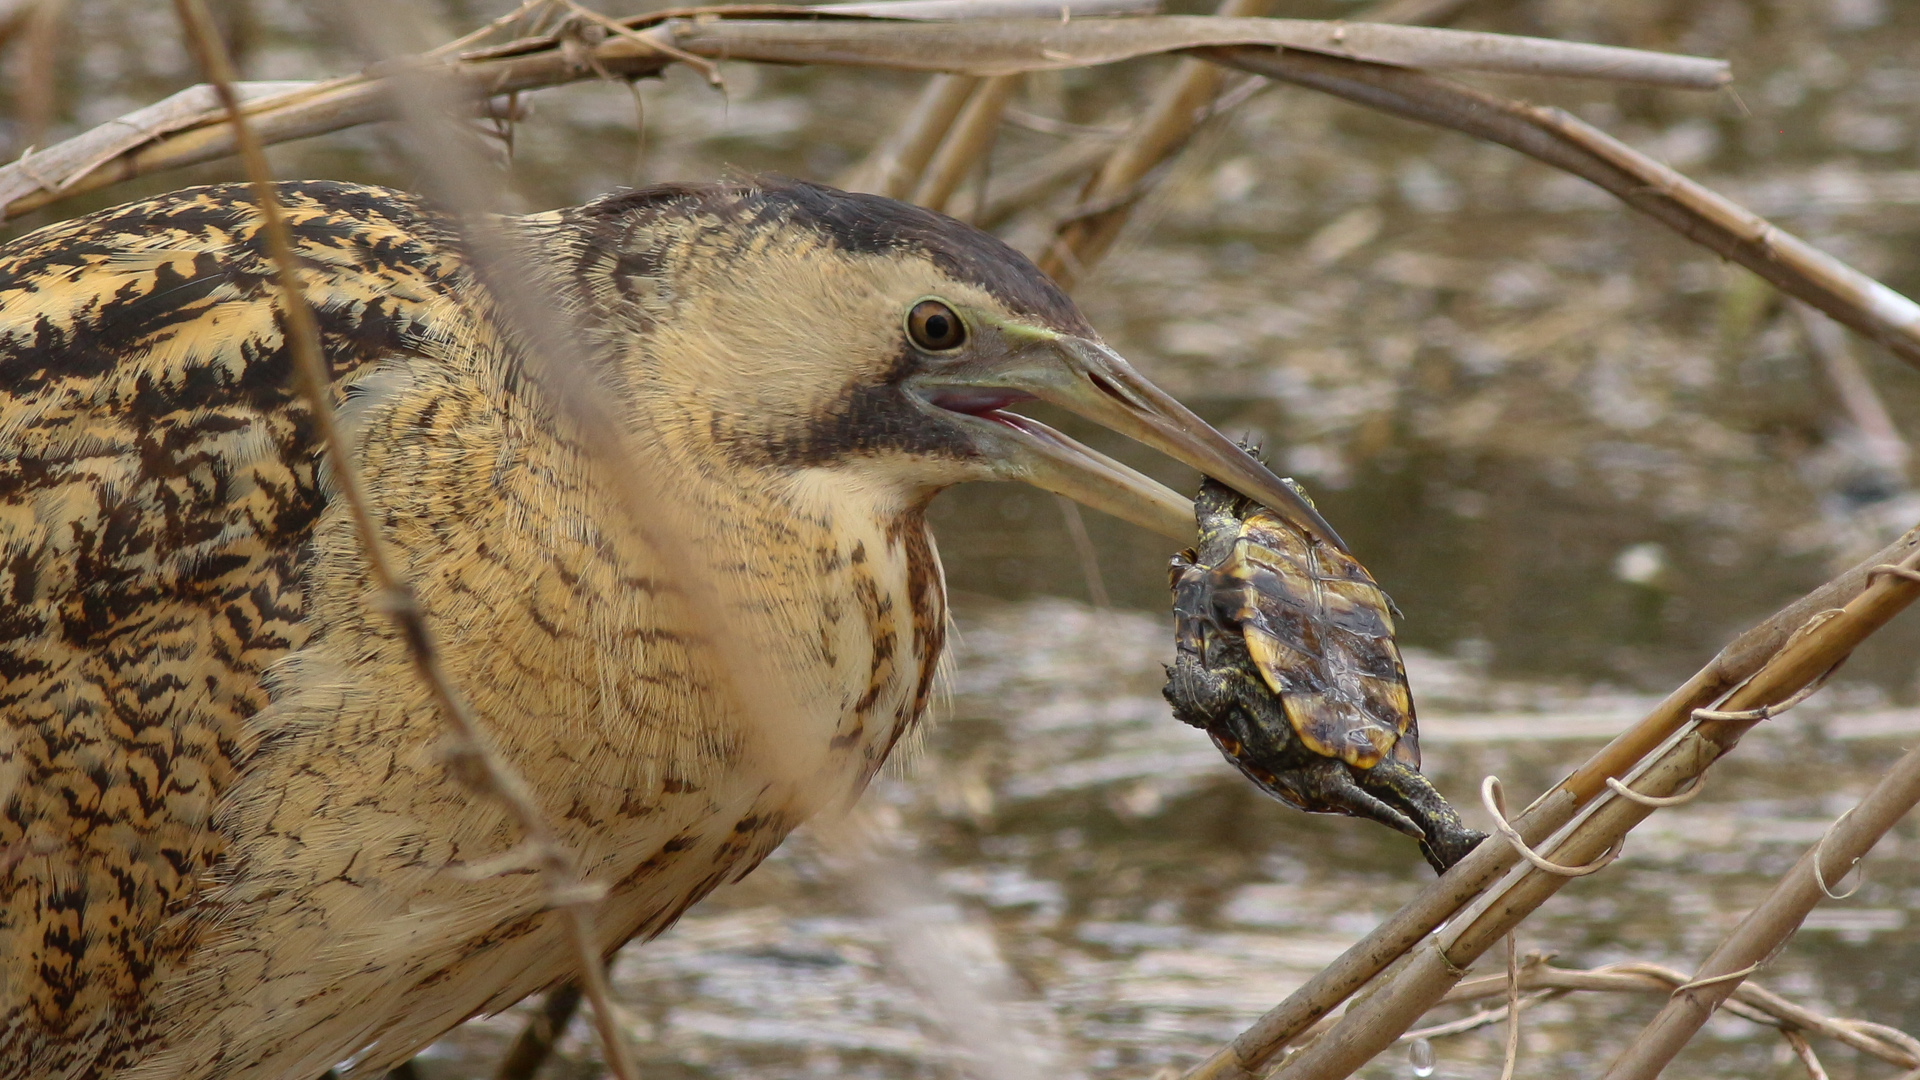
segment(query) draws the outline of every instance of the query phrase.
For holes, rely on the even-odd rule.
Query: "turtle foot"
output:
[[[1316,812],[1335,812],[1376,821],[1425,843],[1428,834],[1415,819],[1360,786],[1345,763],[1331,758],[1315,760],[1311,765],[1297,771],[1292,779],[1306,797],[1301,804]]]
[[[1432,786],[1422,774],[1400,762],[1389,759],[1359,774],[1358,781],[1382,801],[1393,806],[1418,825],[1422,832],[1421,843],[1422,853],[1438,873],[1444,873],[1485,839],[1487,834],[1466,827],[1459,814]]]

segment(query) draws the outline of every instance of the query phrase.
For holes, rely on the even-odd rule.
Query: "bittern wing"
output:
[[[308,415],[295,399],[269,263],[249,189],[231,185],[183,191],[46,227],[0,248],[0,703],[7,762],[0,781],[0,1076],[59,1075],[136,1026],[151,983],[191,947],[196,920],[182,919],[224,850],[211,811],[250,755],[246,720],[266,705],[265,670],[307,640],[302,577],[325,496]],[[334,182],[281,184],[332,371],[342,383],[382,358],[414,357],[472,332],[461,301],[465,268],[442,226],[409,196]]]

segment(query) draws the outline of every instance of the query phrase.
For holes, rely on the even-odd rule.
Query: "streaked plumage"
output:
[[[899,203],[786,181],[657,187],[502,223],[534,267],[526,287],[575,320],[602,393],[661,470],[648,481],[689,529],[694,565],[677,577],[620,518],[612,488],[529,371],[447,224],[409,195],[337,183],[281,184],[353,452],[381,525],[444,647],[447,669],[594,880],[611,890],[598,918],[605,948],[660,931],[717,884],[748,872],[813,808],[858,793],[927,704],[944,638],[943,579],[921,512],[939,488],[968,479],[1020,478],[1181,534],[1192,527],[1177,496],[998,406],[1038,395],[1117,427],[1278,505],[1292,493],[1102,347],[1070,302],[1024,259],[983,233]],[[518,840],[498,809],[455,786],[435,756],[441,728],[386,618],[372,609],[364,562],[295,399],[256,211],[245,188],[184,191],[45,228],[0,249],[0,891],[0,1077],[313,1077],[350,1056],[359,1075],[389,1067],[468,1015],[499,1008],[566,975],[572,962],[531,872],[475,879],[462,869],[503,854]],[[735,710],[700,628],[725,624],[784,694],[780,730],[759,730]],[[907,312],[930,298],[965,331],[963,345],[929,341]]]

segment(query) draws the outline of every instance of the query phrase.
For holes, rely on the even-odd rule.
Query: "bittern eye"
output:
[[[926,351],[939,352],[958,348],[966,339],[966,326],[951,308],[941,301],[928,299],[917,302],[908,313],[907,328],[913,343]]]

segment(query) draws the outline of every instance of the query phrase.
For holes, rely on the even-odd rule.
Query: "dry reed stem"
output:
[[[1684,684],[1672,692],[1641,721],[1617,737],[1512,821],[1528,842],[1539,842],[1568,822],[1604,790],[1607,777],[1622,777],[1690,721],[1694,709],[1707,705],[1757,672],[1817,613],[1837,607],[1863,591],[1875,566],[1899,562],[1920,550],[1920,527],[1738,636]],[[1254,1080],[1278,1052],[1415,946],[1521,860],[1508,844],[1483,844],[1224,1047],[1187,1073],[1184,1080]]]
[[[745,12],[741,18],[694,20],[671,18],[661,24],[676,46],[698,55],[781,63],[825,63],[984,75],[1082,67],[1171,52],[1247,46],[1288,49],[1416,69],[1580,78],[1698,90],[1720,90],[1731,80],[1728,65],[1718,60],[1529,37],[1434,28],[1298,19],[1171,15],[1061,21],[1056,18],[988,19],[943,24],[849,19],[809,21],[758,19]]]
[[[937,212],[944,212],[953,194],[967,176],[976,172],[991,153],[1006,102],[1020,81],[1020,75],[999,75],[980,80],[930,162],[913,193],[911,201]]]
[[[1411,932],[1417,936],[1424,933],[1478,889],[1482,883],[1511,865],[1496,852],[1480,859],[1471,859],[1428,893],[1369,938],[1305,989],[1313,999],[1305,1003],[1306,1010],[1331,1008],[1355,986],[1379,970],[1378,966],[1404,949],[1404,944],[1381,956],[1371,957],[1357,954],[1365,950],[1376,950]],[[353,79],[324,84],[317,92],[299,94],[291,124],[285,111],[277,115],[282,135],[304,124],[317,130],[330,130],[324,125],[349,126],[339,120],[368,103],[364,87],[349,86]],[[1576,774],[1550,799],[1538,804],[1519,820],[1525,831],[1542,834],[1571,816],[1573,810],[1593,793],[1576,794],[1582,774]],[[551,84],[539,80],[555,78],[555,58],[549,55],[511,56],[494,62],[489,74],[495,81],[484,85],[495,87],[511,85],[514,79],[530,80],[525,87]],[[1711,697],[1706,687],[1737,667],[1720,662],[1731,659],[1727,652],[1723,656],[1675,696],[1703,703]],[[1284,1042],[1289,1006],[1284,1006],[1248,1035],[1254,1037],[1253,1051],[1258,1055],[1260,1042],[1270,1039],[1278,1032]],[[1588,766],[1587,781],[1615,774],[1623,747],[1617,743]],[[1627,737],[1631,740],[1659,727],[1658,714]],[[205,154],[218,139],[206,140],[202,131],[203,143],[193,152]],[[1756,644],[1747,635],[1736,644],[1751,648]],[[555,81],[570,81],[581,76],[575,72]],[[96,177],[89,177],[87,187],[100,186]],[[1333,998],[1323,1005],[1315,1003],[1318,998]],[[1296,1013],[1301,1003],[1290,1000]],[[618,55],[606,58],[618,63]],[[657,57],[646,61],[658,65]]]
[[[1465,969],[1561,888],[1567,878],[1518,866],[1495,889],[1489,890],[1438,934],[1421,943],[1320,1038],[1274,1072],[1276,1080],[1336,1080],[1349,1075],[1394,1041],[1465,975]],[[1868,567],[1869,586],[1837,612],[1823,612],[1792,636],[1764,666],[1730,694],[1722,707],[1727,713],[1751,710],[1785,700],[1832,669],[1862,641],[1920,596],[1920,581],[1895,574],[1874,575]],[[1715,761],[1730,752],[1759,719],[1714,719],[1697,722],[1669,743],[1631,778],[1634,789],[1657,797],[1676,793],[1698,778]],[[1566,861],[1589,861],[1617,842],[1656,809],[1629,799],[1601,797],[1560,836],[1556,854]],[[1841,850],[1852,855],[1864,828],[1850,823]],[[1913,796],[1920,800],[1920,750],[1914,757]],[[1920,550],[1901,560],[1901,569],[1920,568]],[[1703,969],[1703,978],[1720,980],[1720,971]]]
[[[1754,271],[1783,291],[1806,302],[1888,348],[1909,363],[1920,366],[1920,305],[1773,225],[1757,215],[1560,110],[1507,99],[1413,71],[1290,50],[1236,48],[1205,51],[1201,54],[1230,66],[1326,92],[1395,115],[1459,131],[1509,147],[1590,181],[1697,243]]]
[[[788,6],[786,11],[804,14],[866,15],[922,21],[943,21],[967,19],[1041,17],[1067,19],[1106,15],[1150,13],[1160,9],[1160,0],[986,0],[879,0],[875,2],[838,3],[815,5]]]
[[[869,192],[897,199],[909,199],[930,161],[982,79],[969,76],[938,74],[933,75],[910,111],[890,135],[875,147],[866,159],[842,178],[841,186],[848,190]]]
[[[1920,802],[1920,746],[1898,760],[1855,807],[1843,815],[1707,958],[1689,985],[1678,990],[1608,1071],[1607,1080],[1649,1080],[1658,1074],[1740,982],[1739,972],[1761,965],[1778,952],[1829,890],[1828,885],[1863,858],[1879,839]],[[1920,591],[1920,583],[1888,575],[1881,581],[1901,581],[1909,591]]]
[[[953,70],[982,75],[1084,66],[1187,49],[1248,42],[1326,47],[1349,53],[1359,39],[1347,23],[1167,16],[1059,21],[1053,18],[927,24],[895,19],[817,19],[818,9],[771,6],[667,10],[620,21],[636,35],[614,36],[584,49],[575,36],[559,33],[513,41],[446,59],[424,54],[383,64],[355,76],[331,80],[248,106],[258,135],[269,144],[312,136],[394,116],[385,79],[418,65],[434,66],[473,99],[612,75],[628,79],[657,74],[679,54],[784,63],[830,63],[912,70]],[[1453,35],[1393,43],[1367,54],[1374,59],[1476,65],[1517,51],[1532,69],[1590,76],[1675,65],[1682,84],[1718,86],[1726,70],[1720,62],[1535,39],[1429,30],[1425,34]],[[234,152],[232,126],[215,110],[196,124],[92,165],[85,173],[59,177],[56,190],[29,189],[5,203],[8,218],[145,173],[220,159]],[[1017,0],[1050,14],[1060,8],[1038,0]],[[1375,26],[1367,32],[1410,32],[1419,28]],[[783,21],[764,17],[775,14],[796,15]]]
[[[1070,291],[1078,278],[1103,258],[1125,225],[1151,171],[1185,147],[1201,123],[1219,91],[1224,75],[1219,65],[1184,57],[1156,90],[1153,101],[1083,189],[1074,210],[1056,226],[1055,235],[1036,261],[1041,269]],[[1223,0],[1215,14],[1224,17],[1262,16],[1271,6],[1271,0]]]
[[[302,285],[292,239],[264,151],[244,116],[230,59],[203,0],[174,0],[174,6],[199,66],[222,100],[233,125],[236,144],[263,219],[263,234],[276,269],[299,391],[308,407],[384,609],[392,619],[452,738],[445,755],[451,773],[470,790],[501,803],[524,837],[517,861],[538,869],[548,906],[561,909],[586,984],[598,1010],[609,1018],[602,1032],[611,1031],[610,1004],[591,920],[600,892],[580,879],[575,859],[556,838],[527,784],[495,750],[443,668],[433,635],[409,585],[397,574],[334,414],[329,366],[321,351],[319,330]],[[616,1030],[606,1043],[609,1065],[621,1080],[637,1080],[637,1069]]]

